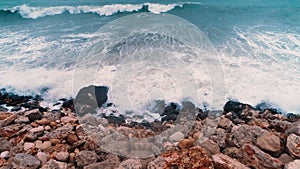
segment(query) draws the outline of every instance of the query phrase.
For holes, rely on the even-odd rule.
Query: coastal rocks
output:
[[[177,146],[179,147],[177,148],[183,149],[187,149],[193,146],[193,145],[195,141],[195,139],[191,138],[187,138],[189,139],[184,139],[180,140]]]
[[[210,139],[207,139],[207,140],[201,143],[196,143],[196,145],[198,145],[205,149],[206,151],[210,157],[213,155],[220,153],[220,149],[217,143]]]
[[[12,115],[8,117],[3,120],[0,121],[0,127],[2,127],[6,126],[10,124],[16,119],[17,119],[17,115],[15,114]]]
[[[286,145],[289,151],[290,155],[295,157],[300,158],[300,136],[294,135],[296,134],[292,134],[288,136],[287,141],[287,145]]]
[[[212,157],[214,165],[214,168],[217,169],[250,169],[250,168],[239,162],[239,161],[228,156],[220,153],[220,154],[213,155]]]
[[[53,159],[51,159],[44,165],[43,165],[41,169],[67,169],[67,164],[62,162],[57,161]]]
[[[82,116],[86,114],[91,113],[93,114],[97,112],[96,111],[95,109],[98,107],[100,107],[107,101],[107,97],[108,87],[102,86],[98,86],[90,85],[90,86],[82,88],[78,93],[75,99],[74,100],[74,106],[75,110],[78,115]]]
[[[176,132],[168,138],[170,139],[169,140],[173,142],[177,142],[184,138],[184,134],[181,132]]]
[[[39,168],[40,164],[40,161],[36,158],[33,156],[29,154],[22,153],[18,153],[18,155],[17,153],[13,159],[12,164],[12,165],[14,168],[23,169],[34,169]]]
[[[35,109],[25,112],[25,116],[28,117],[29,121],[30,122],[34,122],[34,121],[42,119],[42,116],[43,118],[41,111],[40,113],[39,109]]]
[[[265,153],[257,147],[253,145],[249,144],[244,144],[240,149],[238,153],[238,160],[247,166],[250,167],[258,169],[281,169],[283,165],[283,163],[279,160],[273,157],[266,153]]]
[[[279,137],[272,133],[270,133],[268,132],[257,138],[256,143],[257,146],[263,150],[267,151],[268,152],[275,153],[280,151],[281,149],[281,141]]]
[[[213,165],[212,161],[208,156],[205,150],[202,148],[198,146],[194,147],[192,147],[192,148],[179,151],[173,151],[165,153],[162,154],[163,157],[166,163],[164,168],[180,168],[184,169],[199,168],[213,169]]]

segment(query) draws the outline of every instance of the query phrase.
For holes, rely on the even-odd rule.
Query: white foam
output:
[[[67,12],[71,14],[92,13],[99,14],[97,15],[104,16],[110,16],[116,13],[121,12],[130,12],[139,11],[143,9],[144,7],[148,8],[149,12],[153,13],[158,14],[172,10],[176,7],[183,7],[184,4],[193,4],[198,5],[201,3],[193,2],[183,2],[185,3],[163,4],[154,3],[134,4],[115,4],[99,6],[85,6],[87,5],[79,6],[65,6],[43,7],[31,7],[26,5],[16,6],[11,8],[5,9],[4,8],[5,11],[18,12],[22,17],[27,18],[35,19],[41,17],[57,15]]]

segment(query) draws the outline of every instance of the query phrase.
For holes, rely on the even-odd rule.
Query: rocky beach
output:
[[[76,106],[86,107],[78,110],[86,110],[89,99],[100,100],[97,105],[103,109],[110,110],[109,107],[101,107],[106,100],[99,99],[99,97],[105,98],[105,91],[95,97],[85,98],[84,105],[80,105],[71,99],[62,99],[60,108],[55,110],[40,106],[41,97],[19,96],[2,92],[0,96],[1,108],[0,115],[0,169],[14,168],[19,169],[54,169],[80,168],[89,169],[168,169],[257,169],[299,169],[300,163],[300,116],[293,114],[283,115],[273,109],[265,109],[229,100],[224,106],[223,110],[211,112],[207,110],[203,111],[190,102],[185,102],[180,106],[174,103],[165,106],[161,115],[161,120],[136,122],[122,115],[114,115],[113,110],[109,115],[103,114],[96,116],[91,113],[76,113]],[[179,121],[184,120],[190,114],[195,115],[195,120],[189,122],[188,130],[181,130]],[[142,143],[124,141],[134,139],[151,138]],[[218,114],[213,118],[214,125],[210,125],[212,114]],[[10,111],[5,107],[11,106]],[[213,130],[209,132],[209,125]],[[164,141],[158,142],[159,138]],[[85,95],[81,93],[81,98]]]

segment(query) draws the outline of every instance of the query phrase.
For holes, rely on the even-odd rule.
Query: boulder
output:
[[[294,135],[296,134],[292,134],[288,136],[286,145],[288,149],[291,156],[295,157],[300,158],[300,136]]]
[[[14,168],[23,169],[35,169],[40,167],[40,161],[35,157],[29,154],[22,153],[18,153],[18,155],[17,153],[13,159],[12,164],[12,165]]]
[[[241,163],[237,160],[230,157],[226,155],[219,153],[220,154],[216,154],[212,156],[212,159],[214,164],[214,168],[217,169],[250,169],[250,168]]]
[[[257,146],[261,149],[267,152],[275,153],[280,151],[281,149],[281,141],[279,137],[272,133],[268,133],[270,132],[266,133],[257,138],[256,143]]]
[[[251,168],[262,169],[280,169],[283,167],[283,163],[279,160],[275,158],[264,152],[257,147],[253,145],[249,144],[244,144],[240,149],[237,155],[238,156],[238,160],[247,166]]]

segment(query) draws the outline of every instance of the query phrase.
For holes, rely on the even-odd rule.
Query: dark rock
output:
[[[42,107],[38,107],[38,110],[42,113],[47,112],[47,109]]]
[[[21,106],[16,106],[12,108],[11,111],[17,111],[21,110]]]
[[[209,111],[204,111],[203,113],[203,110],[199,108],[197,110],[198,113],[196,119],[199,120],[203,120],[207,118],[208,117]]]
[[[274,105],[270,104],[271,103],[262,102],[255,106],[255,108],[261,112],[263,112],[267,110],[273,114],[281,114],[282,110],[278,108],[274,108]]]
[[[95,109],[98,107],[101,107],[107,100],[108,87],[104,86],[98,86],[90,85],[90,86],[82,88],[78,93],[74,101],[74,103],[75,109],[77,114],[82,115],[89,113],[95,113]]]
[[[74,99],[70,98],[72,99],[66,100],[64,101],[62,105],[63,108],[70,108],[71,110],[74,109],[74,104],[73,106]]]
[[[178,115],[176,114],[170,114],[172,115],[167,115],[161,119],[162,122],[167,121],[172,121],[170,120],[175,121],[176,120]]]
[[[242,112],[242,111],[245,107],[245,104],[238,102],[233,101],[229,101],[224,105],[223,109],[225,113],[234,112],[234,113],[238,113],[238,114]]]
[[[292,113],[288,113],[287,115],[286,113],[287,121],[291,122],[295,122],[300,119],[300,115],[297,115]]]
[[[170,105],[166,106],[163,113],[159,115],[163,116],[165,115],[169,116],[167,115],[174,115],[172,114],[178,115],[179,113],[179,109],[178,111],[179,106],[175,103],[171,102],[173,103],[170,103]]]
[[[0,113],[2,111],[3,112],[7,112],[8,110],[8,109],[2,106],[0,106]]]
[[[109,123],[116,124],[120,125],[125,123],[125,118],[121,115],[118,117],[117,117],[113,115],[108,115],[110,116],[105,116],[103,117],[107,119]]]
[[[31,110],[25,113],[25,116],[27,116],[30,122],[34,122],[34,121],[42,119],[42,117],[43,117],[41,112],[37,109],[33,109],[35,110]]]

